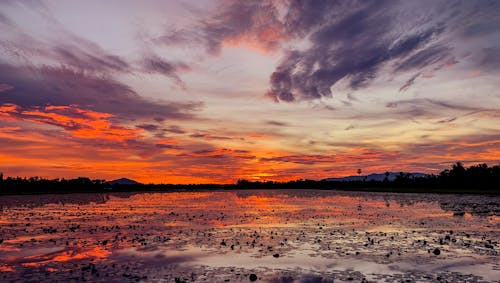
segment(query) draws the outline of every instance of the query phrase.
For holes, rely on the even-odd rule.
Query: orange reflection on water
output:
[[[0,226],[4,240],[0,247],[0,271],[23,274],[23,270],[42,270],[48,272],[77,269],[92,273],[91,265],[111,266],[117,262],[164,261],[163,257],[156,257],[163,249],[182,250],[189,245],[218,252],[223,251],[249,253],[260,251],[272,253],[285,248],[303,248],[302,241],[311,243],[317,238],[343,247],[348,243],[364,250],[364,232],[392,232],[416,231],[433,228],[467,231],[497,229],[499,218],[495,216],[481,217],[467,213],[461,217],[452,216],[457,206],[465,212],[467,207],[477,207],[484,211],[480,204],[488,204],[492,201],[470,196],[443,196],[444,201],[440,202],[439,196],[322,191],[316,190],[244,190],[240,191],[219,191],[150,193],[75,194],[70,196],[46,195],[42,196],[4,197],[0,199],[2,221]],[[123,250],[139,250],[134,260]],[[267,251],[267,246],[272,246],[273,251]],[[458,203],[456,207],[449,204]]]
[[[88,258],[100,259],[105,258],[111,254],[111,252],[110,251],[105,249],[98,246],[97,246],[87,250],[82,250],[74,249],[66,250],[61,254],[57,256],[56,256],[51,260],[55,261],[60,262],[75,260],[78,260]]]
[[[13,272],[16,270],[10,266],[6,265],[0,265],[0,272]]]

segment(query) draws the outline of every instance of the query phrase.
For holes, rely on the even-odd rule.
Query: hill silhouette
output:
[[[139,185],[140,183],[134,180],[133,180],[126,178],[121,178],[119,179],[118,179],[111,181],[107,182],[112,186],[123,185]]]

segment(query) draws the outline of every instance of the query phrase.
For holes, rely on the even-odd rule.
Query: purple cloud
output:
[[[425,68],[441,64],[453,58],[454,45],[459,44],[465,33],[456,33],[460,30],[471,30],[473,25],[477,29],[494,33],[491,27],[495,21],[490,20],[494,15],[498,16],[500,6],[498,2],[446,2],[436,1],[420,3],[385,1],[291,1],[285,20],[285,29],[290,38],[307,38],[310,43],[307,48],[296,49],[292,48],[286,54],[270,78],[270,91],[266,94],[276,101],[291,102],[297,100],[306,100],[332,96],[331,87],[341,80],[346,80],[349,84],[349,88],[354,90],[368,86],[380,73],[383,66],[390,66],[393,70],[388,74],[393,76],[405,72],[418,72]],[[414,83],[415,79],[405,83],[400,89],[405,90]],[[492,38],[481,38],[484,43]],[[467,23],[463,23],[464,16],[468,19]],[[482,34],[476,30],[475,36]],[[484,16],[490,21],[483,21]],[[413,79],[418,75],[412,74]]]
[[[142,65],[142,69],[145,73],[152,74],[160,74],[170,78],[174,80],[178,86],[182,88],[186,88],[185,84],[178,75],[178,71],[183,70],[188,70],[191,68],[187,64],[181,63],[176,63],[170,62],[159,57],[151,55],[143,60]]]
[[[112,114],[122,119],[154,118],[165,119],[189,119],[194,118],[194,112],[203,107],[201,102],[170,102],[159,100],[155,101],[147,99],[139,95],[127,85],[110,78],[88,74],[63,67],[59,68],[46,66],[41,68],[17,67],[5,64],[0,64],[0,82],[14,88],[1,94],[0,103],[9,103],[18,105],[22,107],[29,107],[51,105],[77,105],[82,108],[100,112]]]

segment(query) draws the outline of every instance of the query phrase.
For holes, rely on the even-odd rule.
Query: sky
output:
[[[452,0],[392,1],[277,0],[247,1],[18,0],[1,0],[0,8],[0,170],[6,176],[39,176],[47,178],[72,178],[80,176],[110,180],[125,177],[148,183],[232,183],[241,178],[255,181],[309,179],[356,175],[359,168],[364,173],[394,171],[437,173],[459,160],[466,165],[481,163],[497,165],[500,158],[500,1],[456,1]]]

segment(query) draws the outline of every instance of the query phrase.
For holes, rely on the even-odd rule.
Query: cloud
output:
[[[0,82],[14,87],[0,96],[0,103],[11,103],[26,108],[37,106],[54,105],[64,106],[77,105],[81,108],[111,114],[118,118],[125,119],[151,118],[166,119],[189,119],[194,117],[194,113],[203,105],[198,102],[168,102],[160,100],[154,101],[142,97],[126,85],[106,76],[98,76],[62,67],[61,68],[44,66],[40,68],[31,67],[16,67],[5,64],[0,64]]]
[[[218,1],[214,13],[207,15],[199,14],[200,20],[193,24],[183,27],[170,27],[161,35],[152,39],[152,43],[170,45],[194,45],[201,46],[208,53],[212,55],[218,55],[225,45],[242,45],[265,52],[278,50],[282,41],[286,39],[286,35],[283,31],[283,24],[279,19],[279,12],[275,1],[267,0],[261,1],[251,0],[249,1]]]
[[[350,125],[343,129],[346,131],[351,130],[356,128],[356,126],[351,124],[352,125]]]
[[[496,70],[500,69],[500,47],[489,47],[484,49],[483,48],[483,52],[482,57],[480,63],[481,67],[482,67],[488,70]]]
[[[73,34],[62,28],[58,22],[52,17],[48,11],[44,12],[42,7],[38,8],[35,7],[38,13],[45,14],[45,18],[50,24],[49,26],[59,35],[55,38],[47,38],[41,39],[34,35],[26,33],[22,27],[11,22],[8,32],[0,37],[0,50],[11,57],[2,58],[4,63],[9,59],[13,59],[24,65],[36,65],[36,62],[45,62],[52,65],[62,66],[80,71],[104,74],[114,73],[118,72],[123,73],[128,73],[136,71],[125,59],[117,55],[108,52],[95,43],[79,36]]]
[[[40,0],[27,0],[23,1],[9,0],[2,0],[2,2],[0,2],[0,5],[23,5],[27,7],[31,7],[37,9],[39,9],[46,8],[42,1]]]
[[[141,125],[136,125],[136,128],[144,129],[144,130],[153,132],[158,130],[159,127],[157,125],[151,124],[139,124]]]
[[[39,38],[35,35],[26,33],[22,27],[16,25],[0,13],[0,23],[9,24],[10,28],[8,33],[0,37],[0,50],[10,57],[4,59],[10,59],[18,64],[36,66],[39,61],[47,65],[54,66],[61,66],[78,72],[91,73],[95,75],[112,76],[124,74],[160,74],[170,78],[179,86],[184,89],[185,85],[178,75],[178,72],[190,70],[189,65],[179,62],[170,62],[156,55],[150,50],[144,50],[147,54],[142,60],[128,60],[123,57],[104,50],[100,45],[70,32],[63,27],[49,12],[45,11],[45,17],[51,29],[56,30],[58,38]],[[34,7],[42,14],[41,8]]]
[[[107,52],[97,44],[73,34],[59,27],[57,21],[53,19],[51,23],[53,28],[60,31],[60,38],[53,40],[48,39],[42,40],[25,33],[19,27],[15,26],[10,30],[12,38],[9,39],[7,34],[0,38],[0,48],[7,56],[0,60],[0,90],[3,94],[0,98],[0,104],[10,103],[25,108],[50,105],[66,106],[75,105],[83,109],[112,114],[115,119],[123,119],[128,120],[153,118],[158,120],[173,119],[189,119],[194,118],[194,113],[202,107],[202,102],[172,102],[144,98],[126,84],[115,79],[123,74],[152,73],[160,73],[174,79],[176,83],[183,86],[182,82],[175,72],[179,70],[188,70],[188,66],[182,63],[170,64],[157,57],[150,57],[146,60],[147,64],[137,66],[130,63],[121,57]]]
[[[168,144],[157,143],[159,144],[155,144],[156,147],[164,149],[179,149],[182,148],[176,145]]]
[[[433,99],[408,99],[404,100],[399,100],[386,103],[385,107],[395,109],[395,112],[391,113],[393,117],[397,114],[403,117],[412,118],[420,117],[437,118],[442,119],[444,113],[448,112],[458,114],[458,113],[477,112],[491,112],[495,113],[496,109],[487,109],[479,107],[454,103]]]
[[[285,155],[279,155],[271,157],[261,158],[260,161],[265,162],[291,163],[305,165],[325,164],[331,166],[340,166],[344,164],[353,164],[363,162],[379,162],[391,159],[397,157],[399,153],[391,152],[387,152],[366,148],[357,147],[347,148],[347,152],[327,153],[312,155],[305,154]]]
[[[465,162],[469,164],[486,163],[493,165],[498,163],[500,159],[500,152],[499,148],[500,142],[500,136],[497,134],[488,135],[472,135],[460,136],[460,138],[451,138],[445,141],[432,143],[423,141],[406,145],[404,149],[405,155],[403,156],[408,167],[413,166],[420,167],[420,171],[427,171],[430,169],[436,171],[444,169],[444,167],[448,167],[453,163],[457,161]]]
[[[213,13],[196,24],[182,28],[169,29],[156,40],[168,44],[183,44],[194,43],[204,46],[209,54],[217,55],[224,46],[242,44],[264,50],[285,50],[283,58],[270,77],[269,90],[265,95],[276,101],[292,102],[299,100],[308,100],[332,96],[331,87],[340,82],[345,82],[350,90],[356,90],[370,86],[375,79],[383,77],[391,79],[406,73],[415,78],[402,83],[401,92],[414,84],[418,73],[438,71],[449,62],[454,61],[456,48],[464,46],[463,40],[468,37],[479,37],[482,43],[488,43],[489,39],[495,32],[494,24],[499,4],[484,2],[464,2],[434,1],[412,2],[376,1],[309,1],[290,0],[286,1],[221,1]],[[491,54],[482,57],[499,57],[487,47],[480,53]]]
[[[72,44],[67,46],[56,46],[49,50],[53,59],[67,66],[71,66],[78,70],[97,72],[127,72],[131,71],[131,66],[124,60],[118,56],[107,54],[101,49],[96,46],[92,46],[92,49],[88,49],[84,50]]]
[[[8,26],[12,26],[12,22],[7,16],[0,12],[0,24],[2,24]]]
[[[244,43],[249,44],[264,50],[274,50],[278,48],[285,35],[282,32],[282,24],[278,19],[278,11],[275,5],[270,1],[237,1],[221,2],[216,14],[201,22],[201,28],[203,37],[208,52],[212,54],[218,54],[224,43],[234,43],[232,44]]]
[[[207,140],[232,140],[233,138],[234,137],[222,136],[205,133],[193,133],[195,134],[191,134],[190,137],[195,138],[201,138]]]
[[[181,63],[176,63],[170,62],[161,58],[157,56],[149,56],[143,60],[142,65],[142,69],[145,73],[152,74],[160,74],[170,78],[174,80],[178,86],[182,88],[186,88],[185,84],[178,75],[178,71],[183,71],[191,69],[187,64]]]
[[[293,163],[307,165],[312,165],[318,163],[333,163],[335,159],[331,156],[315,155],[308,155],[302,154],[300,155],[293,155],[279,156],[267,158],[261,158],[260,161],[265,162],[274,162]]]
[[[350,89],[358,89],[364,87],[377,77],[379,71],[383,65],[389,62],[396,62],[395,72],[416,68],[420,68],[438,61],[447,55],[447,49],[439,46],[434,46],[435,37],[443,33],[444,28],[438,25],[428,25],[415,30],[413,26],[401,33],[395,32],[395,26],[401,24],[394,21],[401,9],[394,2],[374,1],[350,2],[350,4],[328,1],[324,2],[314,2],[305,6],[292,3],[292,8],[287,17],[287,25],[290,33],[307,34],[310,42],[310,47],[304,50],[290,50],[270,78],[271,87],[268,95],[279,101],[289,102],[298,99],[311,99],[331,96],[331,87],[341,80],[348,80]],[[409,24],[417,24],[409,19]]]
[[[135,130],[116,125],[111,122],[112,115],[105,113],[91,111],[81,109],[75,106],[53,106],[37,107],[29,109],[24,108],[11,104],[5,104],[0,107],[0,116],[10,119],[22,120],[51,125],[60,127],[71,133],[74,137],[88,139],[102,139],[122,142],[126,140],[137,138],[139,132]]]
[[[436,122],[438,124],[445,124],[453,122],[457,120],[457,117],[453,117],[451,118],[443,119]]]
[[[0,92],[6,92],[13,89],[15,88],[7,84],[0,84]]]
[[[483,22],[481,18],[499,14],[486,2],[468,2],[462,3],[436,1],[426,2],[364,1],[291,1],[284,23],[288,37],[297,39],[306,38],[306,43],[300,47],[291,47],[270,77],[270,89],[267,95],[277,101],[291,102],[298,100],[307,100],[332,96],[331,87],[341,81],[346,81],[350,89],[354,90],[366,87],[375,79],[383,75],[393,77],[401,73],[410,72],[413,78],[400,87],[403,91],[413,84],[417,75],[413,73],[453,59],[454,46],[462,44],[464,33],[457,32],[466,28],[462,18],[467,17],[469,23],[482,22],[482,28],[486,30],[491,23]],[[483,43],[489,39],[482,38]]]
[[[170,27],[159,36],[150,39],[154,44],[158,44],[170,46],[175,45],[180,45],[199,44],[203,42],[203,37],[197,29],[191,29],[187,28],[181,29],[174,27]]]
[[[283,127],[284,127],[288,126],[288,124],[284,122],[272,120],[269,120],[265,122],[266,124],[274,126]]]
[[[405,59],[399,62],[398,63],[395,69],[396,72],[403,71],[407,71],[413,69],[421,69],[425,67],[436,63],[441,61],[446,58],[449,54],[450,48],[443,46],[438,45],[430,47],[423,50],[419,51]]]
[[[201,164],[225,162],[229,162],[232,160],[235,162],[231,164],[237,164],[242,161],[255,159],[255,156],[249,152],[244,150],[236,150],[225,148],[211,148],[209,149],[202,149],[187,153],[178,154],[177,157],[184,158],[188,158],[195,162],[195,164]],[[230,164],[232,163],[225,163]]]
[[[166,132],[178,134],[182,134],[186,133],[186,131],[180,127],[178,126],[173,125],[171,126],[170,126],[166,128],[162,129],[162,130]]]
[[[417,73],[417,74],[413,76],[408,80],[406,82],[403,86],[400,87],[399,92],[405,91],[411,86],[414,84],[417,77],[420,76],[420,73]]]

